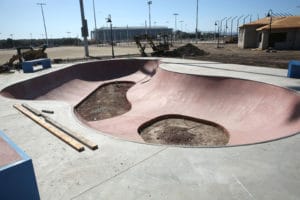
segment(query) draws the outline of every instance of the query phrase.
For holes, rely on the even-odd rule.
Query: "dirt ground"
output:
[[[140,134],[144,141],[149,143],[164,144],[178,145],[191,146],[219,146],[226,145],[229,140],[229,136],[222,128],[202,122],[198,121],[194,121],[187,119],[177,118],[169,117],[171,118],[161,120],[154,123],[142,130]]]
[[[126,82],[117,82],[113,83],[106,84],[100,87],[96,90],[75,108],[76,111],[81,117],[87,121],[92,121],[101,120],[109,118],[123,114],[130,110],[131,106],[126,97],[126,93],[130,87],[134,86],[134,83]]]
[[[248,65],[261,66],[277,68],[288,68],[288,64],[290,60],[300,60],[300,51],[292,50],[288,51],[286,50],[270,52],[269,53],[263,50],[249,49],[241,49],[237,47],[237,44],[224,44],[221,48],[217,48],[216,44],[199,43],[195,46],[209,53],[208,55],[200,56],[191,59],[197,59],[201,60],[214,61],[225,63],[242,64]]]
[[[199,60],[203,60],[221,62],[225,63],[244,64],[249,65],[270,67],[279,68],[287,68],[289,60],[300,60],[300,51],[293,51],[295,50],[287,51],[278,51],[269,53],[265,51],[260,50],[246,49],[241,49],[237,47],[237,44],[222,44],[221,48],[217,48],[217,44],[214,42],[199,42],[198,44],[192,43],[200,49],[205,51],[209,54],[201,56],[191,57],[184,56],[184,58],[189,58]],[[57,47],[47,48],[46,52],[49,58],[54,59],[63,59],[71,61],[75,59],[84,59],[84,48],[76,46],[63,46],[61,47]],[[128,44],[126,43],[114,47],[116,57],[133,56],[139,56],[139,52],[135,44],[133,43]],[[111,46],[102,46],[90,45],[89,50],[91,58],[107,58],[111,56]],[[1,65],[8,61],[12,56],[12,55],[16,54],[16,50],[6,50],[0,49],[0,65]],[[190,41],[183,41],[175,44],[173,48],[177,48],[184,45]],[[152,52],[151,47],[146,47],[146,54]]]

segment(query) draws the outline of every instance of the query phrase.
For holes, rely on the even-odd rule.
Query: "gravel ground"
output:
[[[277,51],[269,53],[265,51],[254,49],[241,49],[237,47],[237,44],[226,44],[221,45],[221,48],[217,48],[216,43],[212,42],[199,42],[198,44],[194,44],[200,49],[209,53],[203,56],[191,57],[183,56],[187,58],[199,60],[215,61],[225,63],[243,64],[250,65],[271,67],[278,68],[287,68],[289,60],[300,60],[300,50],[282,51]],[[63,46],[59,47],[46,48],[46,52],[49,58],[54,59],[80,59],[84,57],[84,48],[76,46]],[[125,44],[119,45],[114,47],[115,55],[118,56],[138,56],[139,52],[134,42],[129,44]],[[111,46],[102,46],[90,45],[89,47],[90,57],[111,57]],[[0,65],[6,63],[12,56],[12,55],[16,54],[16,50],[8,49],[10,50],[3,50],[3,48],[0,52]],[[187,41],[185,42],[180,42],[173,46],[172,49],[177,48],[184,45],[188,43]],[[148,47],[146,49],[146,53],[150,53],[152,48]]]

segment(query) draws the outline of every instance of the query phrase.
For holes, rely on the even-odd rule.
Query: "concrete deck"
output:
[[[299,199],[300,173],[299,147],[300,134],[283,139],[267,143],[235,147],[217,148],[183,148],[167,146],[149,145],[125,141],[100,134],[82,124],[75,118],[70,104],[59,101],[21,101],[0,97],[0,128],[33,159],[40,194],[42,199]],[[179,59],[162,59],[161,67],[168,70],[191,74],[198,74],[218,76],[226,76],[254,80],[273,84],[293,89],[300,90],[300,80],[286,78],[287,70],[256,67]],[[99,149],[95,151],[87,150],[80,154],[11,107],[16,102],[27,103],[38,109],[47,109],[56,111],[53,118],[76,131],[84,134],[99,145]],[[13,83],[53,71],[66,66],[62,65],[54,65],[53,68],[31,74],[16,73],[11,75],[1,74],[0,79],[1,89]],[[269,125],[273,125],[271,120]]]

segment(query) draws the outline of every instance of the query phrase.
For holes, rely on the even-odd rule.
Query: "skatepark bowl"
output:
[[[279,139],[296,134],[300,129],[300,96],[295,91],[264,83],[227,77],[216,77],[184,74],[171,71],[161,68],[159,60],[127,59],[117,59],[76,64],[46,74],[8,86],[1,91],[1,96],[22,100],[48,100],[63,101],[69,103],[73,108],[75,115],[81,123],[96,130],[96,134],[102,133],[126,140],[143,143],[156,143],[165,145],[192,146],[201,147],[230,146],[259,143]]]

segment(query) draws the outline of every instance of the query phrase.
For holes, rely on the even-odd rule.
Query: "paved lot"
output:
[[[182,148],[169,146],[147,145],[120,140],[95,131],[83,125],[75,118],[71,106],[65,103],[56,101],[29,101],[13,100],[0,97],[0,128],[33,159],[34,166],[40,193],[42,199],[176,199],[286,199],[299,199],[300,193],[300,173],[299,147],[300,134],[287,138],[267,143],[225,148]],[[162,68],[183,73],[224,76],[243,78],[265,82],[299,90],[300,80],[286,78],[287,70],[218,63],[180,59],[162,59]],[[77,132],[84,133],[86,137],[94,141],[99,145],[99,149],[95,151],[87,149],[80,154],[11,107],[16,102],[25,102],[38,109],[49,109],[55,111],[54,118],[61,123]],[[0,74],[0,81],[1,89],[10,84],[68,66],[62,65],[55,65],[52,69],[41,71],[31,74],[25,74],[17,72],[13,74]]]

